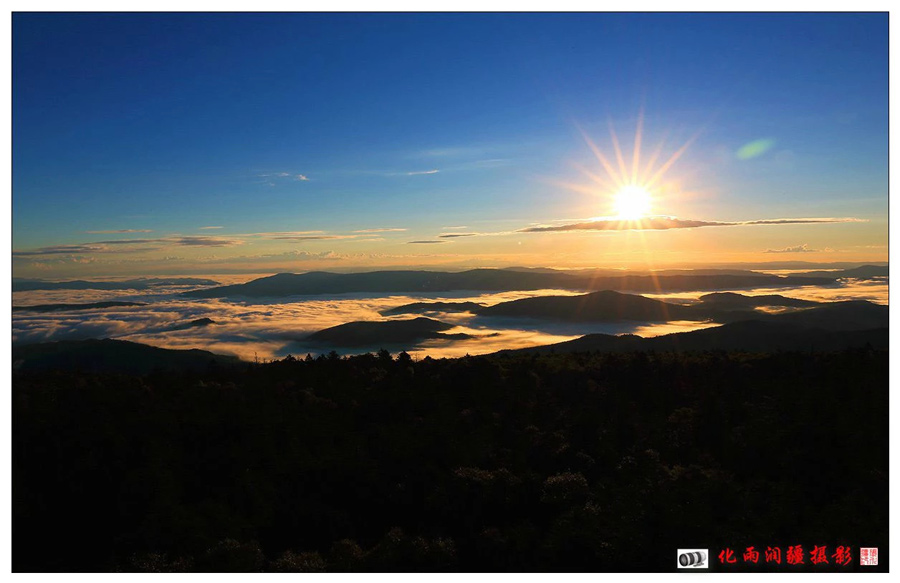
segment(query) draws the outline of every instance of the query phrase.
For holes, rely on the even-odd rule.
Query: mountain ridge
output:
[[[592,291],[608,290],[642,292],[711,290],[765,287],[785,287],[805,285],[822,285],[829,282],[828,278],[780,276],[766,274],[740,275],[719,274],[715,275],[627,275],[601,276],[540,271],[518,271],[499,269],[476,269],[460,272],[400,270],[353,273],[312,272],[301,274],[281,273],[243,283],[195,290],[181,293],[185,297],[208,298],[236,296],[251,297],[281,297],[295,295],[312,295],[358,293],[429,293],[455,291],[523,291],[543,289],[566,289]]]

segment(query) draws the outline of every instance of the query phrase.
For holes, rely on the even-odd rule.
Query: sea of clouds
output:
[[[338,296],[298,296],[268,300],[188,298],[179,294],[193,287],[167,286],[144,290],[62,290],[13,292],[13,306],[22,306],[53,303],[88,303],[104,301],[127,301],[144,302],[148,305],[45,313],[21,311],[13,312],[13,343],[28,343],[95,338],[112,338],[177,349],[197,348],[237,356],[245,360],[281,358],[289,354],[304,356],[324,349],[304,342],[304,337],[315,331],[348,322],[415,318],[418,314],[383,317],[381,311],[408,303],[426,301],[470,301],[488,305],[528,297],[547,295],[579,295],[569,290],[544,290],[475,294],[470,292],[412,295],[345,294]],[[479,317],[469,313],[434,313],[424,315],[453,325],[448,334],[466,333],[473,338],[428,340],[406,350],[414,356],[451,357],[480,354],[566,341],[591,333],[619,334],[630,333],[647,337],[714,326],[710,322],[689,322],[558,323],[539,320]],[[742,290],[726,290],[750,295],[773,294],[823,301],[862,299],[887,304],[887,279],[872,281],[848,280],[837,286]],[[708,292],[644,294],[673,302],[690,303]],[[215,324],[202,327],[179,328],[199,318],[210,318]]]

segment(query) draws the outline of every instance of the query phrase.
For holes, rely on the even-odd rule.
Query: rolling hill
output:
[[[876,349],[888,349],[888,328],[848,331],[839,331],[811,328],[789,323],[761,321],[743,321],[707,329],[648,338],[631,335],[616,336],[601,334],[590,334],[574,340],[550,345],[515,350],[501,351],[495,354],[535,354],[573,352],[691,351],[730,350],[756,352],[795,351],[818,352],[870,346]]]
[[[753,296],[749,296],[731,292],[718,292],[701,296],[699,300],[706,306],[718,309],[750,309],[763,306],[782,307],[809,307],[820,305],[820,302],[787,297],[773,294]]]
[[[470,312],[475,313],[482,309],[484,305],[474,302],[417,302],[399,306],[381,311],[380,314],[385,315],[394,315],[420,313],[435,312]]]
[[[111,372],[133,374],[146,374],[156,369],[169,370],[189,370],[202,371],[211,366],[236,366],[242,363],[237,357],[220,355],[199,349],[183,350],[166,349],[133,342],[109,339],[91,339],[79,341],[64,341],[13,346],[13,370],[69,370],[87,372]]]
[[[469,338],[464,334],[445,335],[440,332],[453,328],[453,325],[423,317],[413,319],[384,321],[360,321],[347,323],[325,329],[309,335],[303,340],[333,347],[373,347],[396,346],[409,347],[423,340],[439,338],[456,339]]]
[[[654,322],[676,320],[702,320],[708,317],[705,311],[692,307],[673,304],[637,295],[621,293],[607,290],[578,296],[547,296],[521,299],[501,303],[478,310],[478,316],[497,317],[511,317],[549,319],[563,321],[582,321],[587,322],[628,320]]]

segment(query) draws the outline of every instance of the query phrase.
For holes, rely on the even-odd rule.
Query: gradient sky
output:
[[[59,277],[120,274],[261,272],[411,266],[665,267],[705,263],[788,261],[842,262],[886,261],[888,182],[888,16],[879,14],[15,14],[13,18],[13,267],[16,276]],[[682,151],[654,187],[652,214],[677,218],[676,229],[645,221],[639,230],[620,230],[595,219],[613,214],[613,190],[600,163],[584,137],[618,168],[610,125],[615,129],[626,166],[631,169],[636,130],[641,127],[640,168],[659,150],[656,167]],[[823,219],[814,223],[734,224],[800,218]]]

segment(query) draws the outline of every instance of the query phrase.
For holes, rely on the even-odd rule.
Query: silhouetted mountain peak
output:
[[[230,366],[240,364],[240,360],[235,357],[221,355],[199,349],[181,350],[166,349],[128,341],[107,338],[32,344],[12,347],[14,368],[18,370],[43,369],[77,370],[101,372],[122,372],[144,374],[156,369],[203,370],[212,364]]]
[[[444,337],[440,332],[453,328],[454,325],[423,317],[418,317],[413,319],[380,321],[361,321],[346,323],[316,332],[306,337],[307,341],[339,347],[352,347],[369,346],[375,348],[391,345],[400,345],[408,347],[424,340]],[[454,339],[464,338],[464,335],[453,335]]]
[[[620,321],[624,320],[647,321],[693,320],[706,319],[706,314],[691,307],[672,304],[638,295],[622,293],[614,290],[602,290],[582,295],[572,296],[541,296],[505,302],[479,310],[478,315],[548,319],[568,321]]]
[[[380,311],[381,315],[394,315],[412,313],[435,312],[476,312],[481,309],[484,305],[474,302],[415,302]]]
[[[750,296],[732,292],[717,292],[700,296],[699,300],[704,304],[715,308],[738,309],[748,309],[763,306],[804,307],[819,305],[820,303],[815,301],[792,298],[774,294]]]

